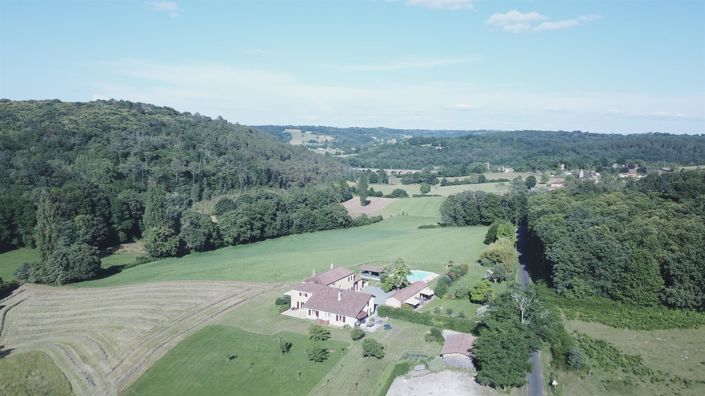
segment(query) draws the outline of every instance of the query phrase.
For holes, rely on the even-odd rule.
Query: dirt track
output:
[[[236,282],[198,281],[163,282],[121,287],[75,289],[33,285],[24,285],[0,303],[0,344],[19,352],[36,350],[47,353],[67,377],[76,395],[117,395],[177,343],[220,315],[252,298],[282,285]]]

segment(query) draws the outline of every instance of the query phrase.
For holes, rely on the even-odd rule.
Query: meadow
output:
[[[271,336],[247,332],[231,326],[215,325],[206,327],[186,339],[166,354],[126,391],[125,395],[230,395],[235,394],[268,396],[281,394],[306,395],[333,368],[344,353],[348,344],[338,341],[327,341],[326,345],[332,351],[326,362],[314,364],[308,360],[306,350],[311,343],[306,335],[287,332],[275,334]],[[288,353],[282,354],[279,349],[279,336],[292,342],[292,348]],[[226,359],[230,354],[238,356],[231,360]]]
[[[13,250],[0,254],[0,276],[3,280],[8,281],[16,279],[15,273],[17,269],[22,263],[35,261],[39,259],[39,253],[36,249],[26,248],[21,248],[19,249]]]
[[[476,261],[483,247],[482,242],[487,226],[419,229],[420,225],[435,224],[438,220],[438,211],[443,199],[438,197],[399,199],[384,209],[385,221],[367,226],[289,236],[250,244],[224,248],[213,251],[188,255],[180,258],[170,258],[137,266],[107,278],[75,284],[79,287],[111,286],[167,280],[233,280],[263,282],[283,282],[296,281],[311,275],[314,269],[318,272],[328,269],[331,264],[353,268],[364,263],[390,263],[400,256],[413,268],[441,273],[449,261],[460,263],[472,263]]]
[[[0,382],[3,394],[17,396],[69,396],[73,394],[70,383],[47,355],[41,352],[34,351],[14,354],[0,358]]]
[[[643,365],[656,372],[661,372],[668,376],[679,377],[691,383],[685,384],[679,380],[655,381],[648,377],[634,378],[616,370],[607,370],[597,367],[590,367],[589,374],[559,371],[551,373],[559,383],[558,394],[565,395],[587,396],[596,394],[609,395],[633,395],[637,396],[673,395],[692,396],[705,394],[705,328],[693,329],[645,330],[631,330],[607,326],[602,324],[575,320],[565,321],[566,330],[587,335],[595,339],[607,341],[622,353],[632,355],[639,355],[642,359]]]
[[[444,186],[436,185],[432,186],[429,195],[447,196],[465,191],[481,191],[502,194],[510,190],[510,182],[500,182],[498,183],[485,183],[479,184],[457,185]],[[405,185],[401,184],[390,184],[370,183],[369,187],[386,195],[391,193],[394,189],[404,189],[410,196],[415,195],[420,195],[420,184],[409,184]]]

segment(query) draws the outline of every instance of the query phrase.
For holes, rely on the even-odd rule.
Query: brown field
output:
[[[367,197],[369,204],[365,206],[361,205],[359,197],[356,196],[351,199],[342,203],[352,218],[355,218],[363,214],[370,216],[373,216],[381,214],[383,209],[393,202],[397,200],[397,198]]]
[[[36,351],[45,352],[69,380],[75,395],[117,395],[122,391],[178,342],[228,311],[255,297],[282,285],[264,284],[227,281],[171,281],[129,286],[78,289],[31,285],[24,285],[0,302],[0,345],[14,349],[14,353]]]

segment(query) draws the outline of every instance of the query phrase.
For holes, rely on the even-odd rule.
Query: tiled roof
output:
[[[307,301],[304,308],[327,312],[352,317],[361,318],[367,316],[363,310],[372,296],[371,294],[360,292],[335,288],[324,286],[309,282],[305,282],[293,288],[296,290],[308,292],[312,294],[311,298]],[[338,301],[338,293],[340,293],[340,301]]]
[[[473,355],[470,351],[475,341],[475,337],[469,334],[463,333],[456,333],[454,334],[450,334],[445,337],[445,341],[441,353],[442,355],[455,353],[464,355],[470,357]]]
[[[371,272],[375,272],[380,273],[384,271],[384,267],[382,266],[377,266],[368,264],[364,264],[359,266],[359,268],[361,272],[366,272],[364,271]]]
[[[304,282],[310,282],[322,285],[328,285],[353,274],[353,272],[346,268],[342,267],[337,267],[328,271],[321,273],[309,278],[304,280]]]
[[[408,299],[414,296],[420,292],[427,287],[427,283],[422,281],[418,281],[398,291],[388,298],[393,298],[397,300],[402,303]]]

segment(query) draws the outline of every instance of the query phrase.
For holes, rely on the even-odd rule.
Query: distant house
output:
[[[378,266],[366,264],[360,265],[360,274],[362,278],[374,279],[379,280],[382,274],[386,269],[382,266]]]
[[[552,190],[565,187],[565,180],[561,179],[551,179],[547,184],[548,189]]]
[[[426,282],[418,281],[398,291],[386,299],[385,304],[386,305],[396,308],[401,308],[404,303],[414,308],[416,308],[424,301],[431,299],[434,295],[434,291],[427,286]]]
[[[330,287],[356,291],[362,290],[366,283],[361,277],[348,269],[343,267],[334,267],[332,263],[330,270],[316,275],[314,271],[313,276],[304,280],[304,282],[312,283]]]
[[[464,368],[473,368],[472,359],[473,355],[471,351],[475,341],[475,337],[470,334],[462,333],[451,333],[445,335],[445,339],[441,354],[443,360],[449,367]]]
[[[578,173],[578,179],[583,180],[588,180],[597,183],[599,182],[601,177],[600,173],[599,173],[595,171],[588,171],[581,169],[580,169]]]
[[[291,299],[290,315],[311,320],[315,320],[322,324],[340,327],[347,325],[353,326],[374,313],[374,296],[367,293],[331,287],[309,282],[303,282],[286,293]]]

